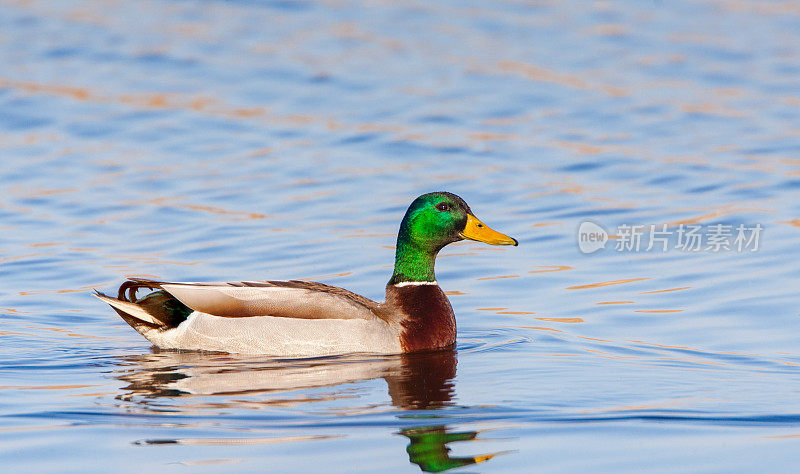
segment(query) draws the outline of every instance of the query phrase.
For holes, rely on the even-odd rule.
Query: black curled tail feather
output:
[[[155,290],[162,289],[160,282],[144,279],[136,278],[132,278],[122,283],[118,291],[118,299],[124,301],[135,303],[137,302],[136,294],[139,289],[144,288],[151,290]]]
[[[141,325],[151,328],[164,330],[176,327],[181,323],[186,320],[193,310],[181,302],[162,288],[162,282],[141,278],[130,278],[120,285],[117,297],[119,301],[136,305],[139,309],[147,313],[149,321],[142,320],[142,318],[129,314],[110,303],[125,321],[138,330]],[[137,299],[137,293],[140,288],[152,291]]]

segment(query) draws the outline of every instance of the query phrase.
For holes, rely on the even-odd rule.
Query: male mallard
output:
[[[422,195],[413,201],[402,220],[398,234],[394,272],[386,287],[386,301],[380,304],[347,290],[321,283],[296,280],[280,281],[249,281],[222,283],[178,283],[132,278],[120,285],[117,299],[98,292],[96,296],[111,305],[124,320],[147,339],[160,348],[198,350],[282,356],[317,356],[361,352],[390,354],[439,349],[453,346],[456,336],[456,321],[450,302],[435,280],[434,266],[437,253],[448,244],[465,239],[480,241],[493,245],[518,245],[517,240],[493,230],[476,218],[464,200],[450,192],[437,192]],[[137,300],[136,293],[139,288],[156,290]]]

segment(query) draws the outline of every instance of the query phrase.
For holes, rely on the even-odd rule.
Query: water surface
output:
[[[0,461],[7,471],[137,471],[415,472],[457,469],[468,472],[575,471],[785,471],[795,468],[800,425],[800,322],[797,242],[800,238],[800,10],[791,2],[749,0],[562,2],[282,2],[216,1],[76,2],[0,1]],[[391,270],[395,232],[406,207],[417,194],[440,189],[460,194],[485,223],[520,240],[518,248],[497,248],[466,241],[449,247],[440,256],[436,275],[458,314],[457,350],[431,355],[380,357],[364,355],[298,360],[157,351],[91,295],[91,288],[111,291],[127,276],[203,281],[303,278],[339,285],[380,301]],[[587,219],[612,232],[621,225],[762,225],[758,251],[615,251],[616,239],[589,256],[579,251],[575,230]]]

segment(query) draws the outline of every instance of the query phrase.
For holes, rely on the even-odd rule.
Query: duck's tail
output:
[[[147,334],[154,330],[162,331],[177,327],[181,322],[185,321],[192,310],[183,304],[161,288],[160,282],[151,280],[134,278],[124,282],[120,287],[116,299],[95,290],[95,296],[110,305],[120,316],[126,322],[138,332],[150,340]],[[161,290],[151,293],[140,299],[136,299],[136,291],[141,288],[146,288],[152,290]]]
[[[143,335],[152,330],[165,329],[165,324],[149,313],[143,308],[135,303],[130,302],[126,300],[110,297],[96,290],[94,296],[107,303],[119,314],[121,318],[137,331]]]

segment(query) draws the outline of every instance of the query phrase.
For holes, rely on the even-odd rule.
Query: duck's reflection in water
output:
[[[161,410],[165,402],[173,409],[193,410],[208,408],[251,408],[255,406],[290,406],[304,403],[354,398],[352,387],[343,387],[344,384],[381,378],[387,382],[392,405],[407,410],[426,410],[453,405],[457,359],[455,350],[385,357],[367,356],[293,360],[246,358],[226,355],[185,352],[158,351],[153,353],[126,358],[116,372],[116,377],[128,384],[117,398],[123,400],[135,400],[147,408]],[[410,440],[407,450],[409,460],[428,472],[438,472],[488,460],[497,453],[470,457],[451,457],[448,442],[476,440],[477,431],[451,432],[445,424],[428,426],[411,426],[398,431]],[[401,417],[408,420],[431,419],[431,414],[418,413]],[[145,440],[147,444],[178,443],[182,440]],[[196,398],[204,401],[176,403],[181,397]],[[289,392],[312,390],[312,394],[289,394]],[[314,389],[332,387],[331,391],[322,393]],[[247,396],[249,400],[233,399],[237,396]]]
[[[450,432],[444,424],[435,426],[403,429],[400,433],[409,438],[410,442],[406,449],[410,462],[417,464],[424,472],[439,472],[488,460],[500,453],[489,454],[478,456],[456,457],[450,457],[450,449],[446,444],[457,441],[468,441],[476,439],[477,435],[476,431],[456,432]]]

